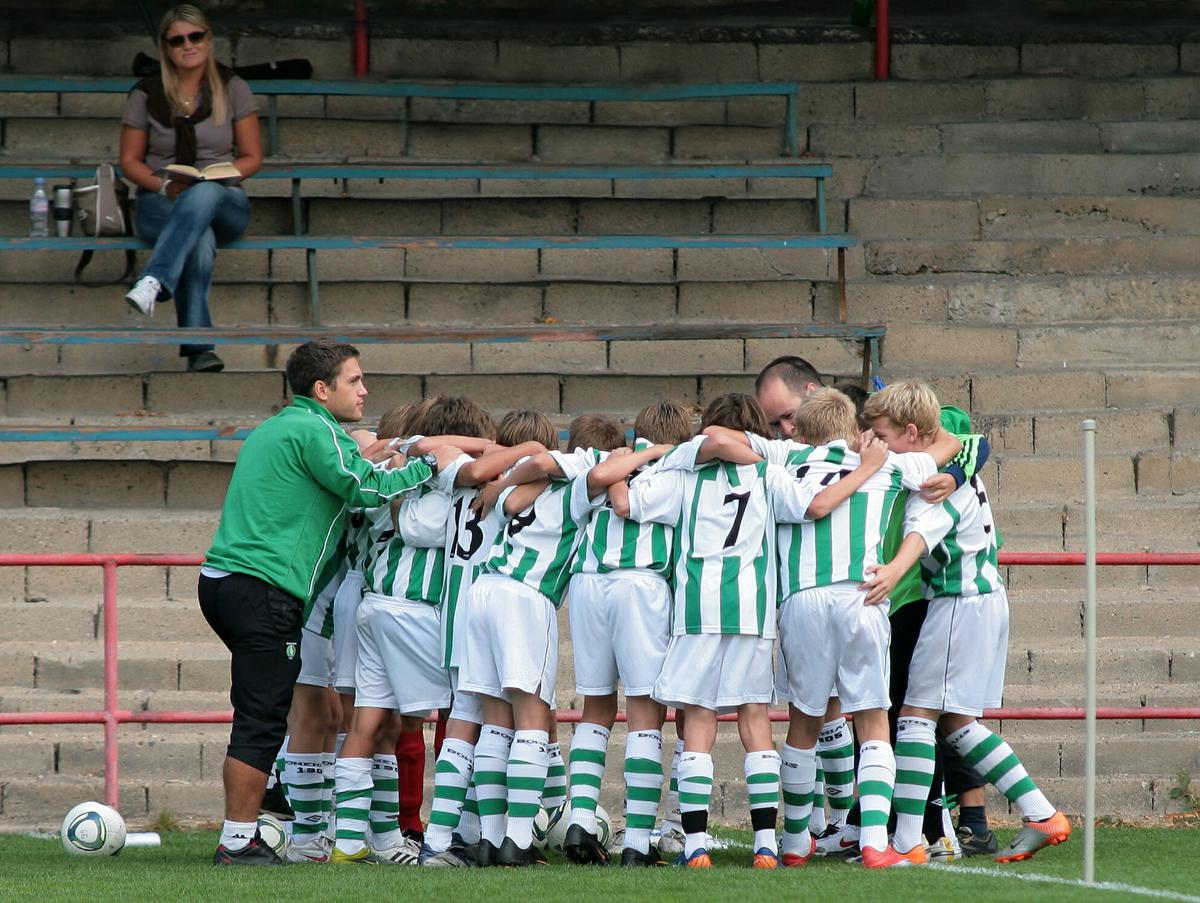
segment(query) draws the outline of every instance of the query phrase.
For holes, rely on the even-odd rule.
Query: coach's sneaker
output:
[[[494,867],[500,865],[499,858],[499,848],[485,839],[481,839],[476,847],[475,866],[481,868]]]
[[[346,853],[335,846],[329,858],[330,864],[339,865],[355,864],[360,865],[379,865],[379,860],[369,848],[364,846],[361,850],[354,853]]]
[[[620,867],[665,867],[667,863],[657,849],[652,844],[647,853],[643,853],[633,848],[623,848],[620,861]]]
[[[452,846],[447,850],[439,852],[433,850],[427,843],[422,845],[418,857],[418,865],[425,867],[445,868],[456,867],[470,867],[473,863],[465,854],[462,848],[456,848]]]
[[[807,855],[803,855],[796,853],[783,853],[781,860],[782,865],[787,868],[796,868],[805,866],[817,852],[817,843],[816,839],[810,837],[810,849]]]
[[[138,279],[130,290],[125,296],[125,300],[132,308],[149,317],[153,315],[156,303],[162,291],[162,286],[158,279],[152,276],[143,276]]]
[[[499,849],[497,860],[498,865],[508,867],[524,867],[542,865],[548,865],[548,861],[542,851],[535,845],[531,843],[529,847],[522,849],[509,837],[505,837]]]
[[[1025,821],[1008,847],[999,855],[995,856],[995,861],[1004,863],[1029,859],[1037,852],[1047,846],[1060,844],[1068,840],[1072,831],[1068,818],[1058,810],[1053,816],[1042,821]]]
[[[287,861],[297,863],[328,863],[330,856],[330,851],[328,847],[323,841],[323,835],[313,835],[313,839],[306,842],[298,842],[294,839],[288,844],[285,855]]]
[[[959,826],[955,834],[964,858],[981,855],[992,855],[998,852],[999,846],[996,836],[990,829],[983,834],[978,834],[966,826]]]
[[[681,850],[675,864],[694,869],[708,869],[713,867],[710,855],[707,850],[703,848],[698,848],[689,858]]]
[[[780,867],[780,861],[776,852],[768,848],[764,847],[757,850],[752,857],[751,867],[755,869],[776,869]]]
[[[274,866],[287,864],[263,840],[260,834],[256,832],[247,845],[240,850],[229,850],[222,844],[217,847],[213,857],[213,864],[225,866],[235,865],[256,866]]]
[[[962,852],[956,837],[948,836],[942,836],[933,842],[924,844],[927,861],[931,863],[951,863],[962,858]]]
[[[265,790],[260,807],[260,812],[272,815],[282,821],[291,821],[295,819],[295,813],[287,798],[281,782],[278,781],[278,772],[276,770],[277,782]]]
[[[580,824],[571,824],[567,830],[563,844],[563,851],[567,858],[576,864],[584,865],[588,864],[607,865],[610,860],[610,854],[596,835],[590,833]]]
[[[900,867],[909,867],[926,864],[927,861],[923,844],[919,844],[911,850],[902,854],[889,844],[883,852],[870,847],[862,847],[862,863],[864,867],[872,869]]]

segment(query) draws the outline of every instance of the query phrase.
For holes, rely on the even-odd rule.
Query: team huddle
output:
[[[353,698],[353,716],[334,760],[335,728],[321,727],[319,748],[296,755],[297,708],[293,708],[291,747],[281,751],[281,783],[296,814],[288,857],[298,861],[418,863],[426,867],[535,865],[546,861],[539,839],[549,816],[567,823],[562,851],[576,863],[659,866],[672,854],[688,868],[710,867],[708,823],[719,713],[737,713],[757,868],[800,867],[820,853],[859,859],[866,868],[922,865],[955,836],[942,803],[941,756],[955,757],[1019,808],[1024,824],[999,860],[1016,861],[1067,839],[1071,827],[1033,782],[1010,746],[977,719],[1001,701],[1008,634],[1007,597],[997,562],[999,539],[979,470],[986,450],[957,409],[942,409],[927,385],[900,381],[856,402],[836,388],[817,388],[794,410],[792,438],[780,438],[754,397],[729,393],[707,405],[697,434],[690,406],[668,401],[651,403],[636,417],[631,444],[623,427],[603,414],[573,420],[564,452],[551,421],[534,411],[512,411],[499,422],[467,398],[439,397],[391,411],[373,433],[352,433],[363,452],[426,458],[434,476],[393,502],[350,512],[336,551],[313,581],[302,637],[300,686]],[[450,712],[436,766],[429,824],[420,843],[400,832],[396,819],[395,733],[439,710]],[[623,761],[625,810],[620,852],[609,853],[596,813],[621,690],[628,728]],[[577,693],[585,703],[565,760],[557,740],[554,713],[559,650],[557,609],[566,604]],[[908,599],[927,605],[901,688],[896,688],[891,614]],[[777,750],[767,708],[785,701],[790,709],[786,741]],[[678,733],[668,775],[663,768],[663,728],[672,707]]]

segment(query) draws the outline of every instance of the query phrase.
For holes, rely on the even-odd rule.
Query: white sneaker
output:
[[[330,855],[329,847],[323,842],[323,835],[318,835],[315,840],[305,843],[290,842],[285,857],[287,861],[299,863],[324,863],[328,862]]]
[[[156,302],[162,290],[161,283],[155,278],[151,276],[142,276],[136,282],[129,292],[125,296],[125,300],[136,310],[148,317],[153,315]]]
[[[403,838],[400,843],[392,847],[372,850],[378,861],[383,864],[394,865],[417,865],[421,847],[409,838]]]
[[[931,863],[935,862],[950,863],[962,858],[961,848],[956,837],[950,836],[943,836],[933,843],[926,843],[927,860]]]

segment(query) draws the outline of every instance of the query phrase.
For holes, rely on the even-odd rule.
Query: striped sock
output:
[[[709,810],[713,786],[713,761],[711,755],[685,751],[680,758],[678,770],[679,797],[681,820],[685,834],[685,856],[689,857],[697,850],[705,847],[707,843],[707,829]]]
[[[895,753],[896,765],[896,780],[893,802],[897,817],[893,845],[898,852],[906,853],[922,842],[925,811],[933,776],[935,763],[936,723],[927,719],[905,716],[898,719]]]
[[[781,774],[784,815],[784,831],[782,841],[782,852],[805,856],[809,855],[811,847],[810,821],[814,808],[813,796],[817,769],[817,755],[815,746],[808,749],[796,748],[784,742],[781,759]]]
[[[631,732],[627,737],[624,766],[624,773],[626,788],[626,819],[624,846],[644,854],[649,852],[650,838],[658,811],[663,786],[662,751],[662,739],[661,730]]]
[[[388,849],[398,845],[402,839],[397,817],[399,810],[399,776],[397,759],[394,755],[376,754],[372,761],[372,774],[373,786],[370,809],[370,846],[376,850]]]
[[[753,849],[757,851],[765,849],[778,853],[776,830],[780,802],[781,762],[779,754],[774,749],[747,753],[744,762],[744,771],[746,779],[752,827],[754,831]]]
[[[826,797],[823,771],[821,767],[819,755],[815,759],[815,775],[812,799],[811,815],[809,821],[809,830],[815,836],[824,833],[827,827],[825,804]]]
[[[470,845],[478,843],[481,836],[479,806],[474,778],[473,777],[468,787],[457,832],[464,842]]]
[[[825,724],[819,736],[817,747],[824,779],[824,795],[829,801],[830,819],[835,825],[842,826],[854,801],[854,731],[843,716]]]
[[[336,848],[347,854],[355,854],[365,848],[372,792],[372,760],[367,758],[338,758],[335,767],[335,796],[337,803]]]
[[[578,824],[591,834],[596,835],[598,831],[595,814],[605,767],[606,750],[611,731],[595,723],[581,723],[575,728],[570,751],[570,782],[571,814],[569,824]]]
[[[981,776],[1003,793],[1010,802],[1017,807],[1026,820],[1039,821],[1052,817],[1056,810],[1028,775],[1024,767],[1009,745],[981,723],[976,721],[947,737],[947,741]]]
[[[290,735],[286,735],[274,761],[274,767],[267,777],[266,789],[270,789],[279,783],[286,764],[286,756],[290,740]]]
[[[515,734],[507,766],[507,799],[508,817],[505,836],[523,850],[532,845],[532,831],[534,819],[541,808],[541,798],[544,790],[549,760],[548,749],[548,732],[539,730],[518,730]]]
[[[323,753],[306,754],[287,753],[281,775],[286,795],[295,813],[295,819],[292,823],[292,834],[298,843],[309,842],[325,828],[322,804],[322,797],[325,785],[325,777],[323,769]]]
[[[436,852],[444,852],[450,848],[453,832],[459,825],[473,769],[474,745],[464,740],[448,738],[443,741],[441,752],[435,765],[434,786],[432,804],[425,836],[425,843]]]
[[[861,745],[858,775],[858,787],[861,817],[860,848],[870,847],[882,852],[888,845],[888,824],[894,787],[896,767],[893,749],[886,741],[868,741]]]
[[[334,838],[333,825],[334,818],[333,809],[333,800],[335,788],[334,772],[336,760],[336,755],[330,751],[322,753],[322,766],[324,779],[322,791],[322,833],[332,842]]]
[[[669,783],[664,815],[664,820],[679,825],[681,820],[678,783],[678,774],[680,759],[684,749],[684,743],[682,739],[676,739],[671,762]]]
[[[474,776],[481,832],[481,837],[498,848],[504,839],[507,808],[507,765],[514,734],[512,730],[493,725],[484,725],[475,749]]]
[[[552,810],[564,804],[567,796],[567,771],[560,743],[556,741],[548,745],[549,763],[541,805],[548,810]]]

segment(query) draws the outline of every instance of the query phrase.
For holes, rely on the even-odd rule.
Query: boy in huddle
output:
[[[711,860],[705,847],[713,777],[712,752],[720,710],[737,710],[740,737],[746,750],[745,768],[754,838],[753,866],[772,869],[779,866],[775,833],[779,799],[780,759],[773,746],[767,708],[773,693],[773,642],[775,635],[774,521],[765,482],[766,462],[742,465],[724,462],[698,463],[697,456],[706,439],[700,436],[670,452],[657,466],[638,476],[630,485],[630,519],[675,526],[676,556],[672,635],[652,696],[657,702],[685,709],[684,746],[678,769],[678,788],[685,841],[679,862],[691,868],[711,868]],[[754,398],[736,393],[714,399],[704,411],[702,426],[716,425],[763,434],[769,428],[764,414]]]
[[[588,512],[574,508],[570,482],[598,462],[599,450],[590,455],[563,455],[557,452],[533,457],[490,488],[477,503],[486,512],[493,498],[504,522],[481,574],[470,591],[465,654],[460,670],[460,689],[484,696],[484,722],[474,761],[482,831],[478,857],[478,865],[527,866],[547,862],[532,838],[533,822],[541,803],[549,766],[549,732],[557,669],[558,639],[556,612],[563,600],[580,523]],[[539,479],[539,472],[556,474],[554,480]],[[571,435],[572,442],[588,441],[589,436]]]
[[[897,754],[905,760],[906,796],[924,800],[933,778],[935,732],[940,732],[954,750],[1022,812],[1023,824],[1008,848],[995,857],[1000,863],[1027,859],[1046,846],[1064,843],[1072,833],[1068,819],[1051,804],[1029,776],[1010,746],[977,720],[987,708],[1001,705],[1008,636],[1008,603],[997,561],[999,539],[983,481],[975,474],[938,505],[914,494],[906,504],[903,542],[894,560],[876,571],[875,582],[884,593],[919,559],[929,608],[912,656],[908,686],[898,723]],[[924,449],[940,414],[935,399],[926,387],[915,383],[895,383],[870,398],[865,411],[877,435],[897,452]],[[915,813],[899,812],[892,852],[916,860],[921,847],[921,815]]]
[[[557,436],[550,422],[532,412],[514,411],[504,417],[498,427],[491,426],[486,437],[496,437],[495,449],[474,460],[464,453],[449,466],[439,491],[449,493],[449,515],[445,531],[446,579],[441,608],[442,664],[449,672],[453,701],[444,741],[435,766],[433,800],[425,839],[418,862],[426,867],[459,867],[472,865],[479,836],[479,812],[472,779],[483,714],[482,698],[458,688],[469,608],[468,594],[490,553],[493,540],[502,526],[499,509],[492,508],[486,515],[472,507],[482,485],[498,477],[525,456],[537,454],[556,444]]]
[[[578,864],[607,863],[610,855],[597,837],[596,812],[609,738],[616,716],[618,679],[626,694],[628,731],[625,753],[626,821],[621,866],[645,867],[665,864],[650,842],[662,791],[662,731],[666,708],[649,696],[659,675],[671,632],[671,589],[673,525],[631,522],[616,511],[628,511],[628,485],[612,476],[628,470],[629,462],[615,453],[575,480],[572,488],[577,506],[590,511],[571,569],[569,618],[574,657],[577,692],[584,697],[583,717],[574,732],[570,755],[571,813],[563,850],[569,858]],[[694,433],[690,409],[677,401],[660,401],[646,406],[634,421],[634,453],[653,452],[654,445],[673,446],[690,440]]]

